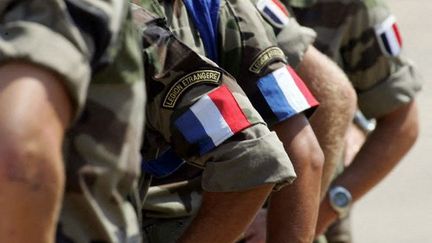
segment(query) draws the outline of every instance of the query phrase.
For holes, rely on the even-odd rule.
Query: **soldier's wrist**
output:
[[[371,133],[375,128],[376,127],[376,123],[375,120],[372,119],[372,120],[366,118],[361,111],[357,110],[355,114],[353,119],[353,123],[363,132],[367,135]]]

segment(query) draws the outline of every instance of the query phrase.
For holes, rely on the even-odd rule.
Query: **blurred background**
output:
[[[419,139],[411,152],[403,160],[395,170],[380,184],[356,204],[352,217],[354,239],[355,243],[432,243],[432,87],[431,83],[432,71],[432,0],[387,0],[398,21],[399,27],[404,41],[403,45],[407,54],[416,64],[423,78],[424,86],[418,100],[420,110],[421,130]]]

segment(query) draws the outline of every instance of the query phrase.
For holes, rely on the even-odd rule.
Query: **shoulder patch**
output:
[[[282,28],[289,23],[289,13],[285,6],[278,0],[259,0],[256,4],[257,9],[258,9],[263,17],[275,27],[280,28]]]
[[[212,70],[199,70],[190,73],[184,76],[179,80],[173,84],[166,94],[162,105],[164,108],[173,109],[176,105],[177,102],[184,92],[191,87],[195,85],[202,84],[210,84],[219,85],[222,75],[220,71]]]
[[[254,73],[259,74],[263,68],[272,62],[276,60],[284,61],[286,64],[285,55],[282,50],[278,47],[271,47],[266,49],[257,56],[252,64],[249,68],[250,71]]]
[[[376,26],[375,27],[375,31],[380,47],[384,54],[391,56],[396,56],[400,54],[402,47],[402,39],[398,27],[396,23],[396,19],[394,16],[390,16],[385,20]]]

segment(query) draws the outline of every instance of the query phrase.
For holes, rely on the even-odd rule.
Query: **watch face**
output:
[[[338,206],[339,207],[345,207],[349,205],[350,201],[350,200],[346,194],[342,192],[338,192],[334,195],[333,200],[334,204]]]

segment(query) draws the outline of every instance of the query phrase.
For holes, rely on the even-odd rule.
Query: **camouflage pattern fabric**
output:
[[[281,121],[276,120],[266,111],[262,111],[260,108],[265,101],[256,94],[260,93],[256,89],[256,85],[257,81],[264,76],[286,65],[287,61],[285,55],[280,48],[277,47],[277,40],[271,27],[264,20],[251,2],[237,1],[220,1],[218,21],[218,57],[217,63],[236,78],[241,87],[249,97],[255,107],[270,127],[274,124]],[[195,24],[188,16],[188,11],[185,5],[182,1],[173,2],[169,1],[142,0],[142,5],[150,9],[156,14],[162,16],[166,16],[168,24],[174,35],[195,51],[202,55],[208,55],[205,49],[205,45]]]
[[[348,76],[357,92],[360,110],[369,118],[378,118],[409,102],[414,99],[416,94],[421,88],[421,84],[418,74],[411,61],[405,57],[402,44],[402,51],[394,55],[389,55],[388,51],[383,48],[381,37],[377,34],[377,29],[393,16],[383,0],[316,0],[312,1],[302,0],[280,0],[293,8],[295,16],[300,23],[315,30],[318,34],[315,46],[338,63]],[[350,229],[349,218],[337,222],[329,228],[325,236],[320,237],[316,242],[352,242]]]
[[[149,195],[143,205],[143,211],[145,214],[145,219],[142,224],[143,238],[144,242],[150,243],[165,242],[175,242],[193,219],[191,216],[195,215],[201,204],[202,195],[201,182],[201,176],[187,181],[183,181],[160,185],[150,187],[148,193]],[[165,202],[170,202],[169,204]]]
[[[136,214],[125,197],[132,189],[138,176],[140,158],[139,153],[143,123],[144,97],[144,85],[139,42],[131,21],[127,20],[128,12],[128,4],[121,0],[67,0],[34,0],[22,1],[2,0],[0,4],[0,61],[4,63],[13,60],[22,60],[45,68],[57,74],[61,77],[75,107],[75,121],[70,127],[65,139],[64,151],[66,174],[66,186],[58,233],[57,242],[116,242],[141,242]]]
[[[401,37],[396,23],[389,27],[394,19],[384,1],[378,0],[318,0],[313,6],[293,8],[296,17],[300,24],[314,29],[318,34],[315,46],[322,52],[326,54],[338,63],[348,76],[357,92],[359,108],[368,118],[378,118],[394,110],[398,107],[411,101],[422,87],[414,66],[404,55]],[[398,44],[387,40],[383,41],[382,28],[388,33],[398,35]],[[388,44],[396,45],[397,50],[393,53],[389,53]],[[288,5],[290,1],[283,0]]]
[[[268,18],[264,18],[273,28],[276,35],[278,46],[282,49],[284,53],[287,57],[288,62],[291,66],[296,67],[300,63],[302,59],[304,54],[309,46],[315,41],[316,35],[315,31],[309,28],[300,25],[296,20],[289,6],[280,5],[274,3],[279,1],[269,0],[250,0],[258,9],[264,17],[267,17],[266,13],[269,9],[264,10],[264,6],[271,5],[277,8],[286,8],[279,14],[286,14],[287,22],[283,26],[277,25],[273,22],[268,20]],[[273,12],[268,14],[274,14]]]
[[[296,7],[307,7],[311,6],[317,2],[319,0],[282,0],[287,6]]]
[[[252,106],[249,100],[232,76],[204,57],[199,55],[174,36],[167,28],[164,18],[154,18],[146,9],[134,6],[134,18],[142,31],[143,38],[146,81],[149,92],[147,113],[149,114],[146,124],[146,144],[143,148],[144,158],[155,156],[158,151],[163,151],[167,146],[172,146],[178,154],[187,160],[189,165],[202,169],[201,185],[204,190],[221,192],[246,190],[267,183],[276,183],[278,187],[291,182],[295,177],[294,171],[282,144],[274,133],[269,131],[261,117]],[[240,109],[250,123],[250,126],[240,131],[215,148],[203,154],[198,153],[197,146],[186,141],[184,134],[175,127],[174,122],[206,95],[223,87],[227,87]],[[196,76],[195,82],[182,82],[198,72],[216,73],[219,81],[214,82]],[[166,102],[169,97],[175,97],[172,107],[170,102]],[[175,87],[185,92],[173,92],[173,87]],[[146,201],[152,201],[150,192]],[[178,86],[180,80],[184,86]]]
[[[262,119],[251,106],[247,98],[230,75],[217,68],[208,60],[202,57],[206,52],[199,33],[195,30],[182,1],[141,1],[145,9],[149,9],[160,18],[143,25],[144,41],[147,45],[145,54],[146,68],[147,85],[150,91],[148,114],[161,114],[161,116],[149,116],[146,129],[146,142],[150,142],[144,152],[145,157],[154,155],[172,144],[176,145],[176,135],[166,122],[175,119],[177,113],[187,108],[202,95],[214,89],[214,85],[199,84],[193,87],[190,92],[183,96],[174,110],[160,108],[164,97],[172,82],[180,79],[196,69],[206,70],[210,68],[222,72],[222,83],[228,86],[247,115],[257,121],[255,126],[242,131],[241,136],[237,135],[203,157],[187,157],[189,162],[168,178],[154,179],[143,204],[143,228],[146,242],[171,242],[178,237],[199,207],[201,200],[201,190],[214,191],[228,191],[243,190],[266,182],[261,173],[271,173],[269,178],[278,178],[277,182],[289,175],[285,182],[291,181],[294,177],[292,166],[285,158],[285,166],[278,169],[272,161],[274,157],[280,158],[285,153],[278,139],[267,140],[265,148],[259,143],[268,139],[268,132],[264,128]],[[267,26],[252,4],[244,1],[221,1],[219,29],[223,48],[219,53],[219,63],[236,78],[248,94],[249,86],[266,74],[286,65],[284,56],[279,49],[275,48],[276,39],[271,28]],[[269,53],[267,62],[260,63],[258,72],[249,71],[261,53]],[[201,178],[200,172],[190,166],[191,164],[205,167]],[[136,17],[142,24],[145,18],[145,12]],[[177,147],[176,151],[183,156],[187,156],[181,147]],[[169,25],[174,35],[167,32],[165,24]],[[152,145],[159,145],[154,149],[147,149]],[[226,177],[232,173],[236,175],[232,177]],[[249,148],[248,152],[243,151],[245,147]],[[213,181],[219,181],[217,187]],[[277,49],[272,53],[267,51]],[[173,236],[172,231],[178,232]]]

